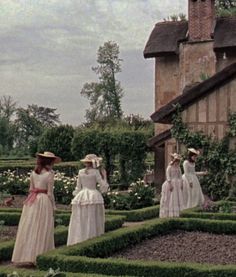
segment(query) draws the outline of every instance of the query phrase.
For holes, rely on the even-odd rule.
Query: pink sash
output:
[[[30,190],[30,193],[27,198],[24,202],[24,205],[28,204],[32,204],[36,199],[37,198],[37,194],[42,193],[43,193],[47,194],[47,190],[45,189],[39,189],[35,188],[35,189]]]

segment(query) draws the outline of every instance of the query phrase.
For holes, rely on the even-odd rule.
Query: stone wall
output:
[[[169,102],[177,96],[178,96],[180,92],[179,87],[180,76],[179,65],[179,57],[176,55],[172,55],[167,57],[156,57],[155,76],[155,110],[157,110]],[[155,133],[158,134],[165,130],[169,128],[169,125],[157,124],[155,126]]]
[[[213,50],[213,41],[204,41],[206,42],[184,43],[180,45],[180,91],[182,91],[185,87],[195,83],[203,81],[202,76],[208,76],[210,77],[216,73],[216,58],[215,54]]]

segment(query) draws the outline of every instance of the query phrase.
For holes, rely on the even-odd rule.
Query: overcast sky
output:
[[[29,104],[35,104],[55,108],[60,113],[62,122],[77,125],[84,121],[85,110],[89,107],[88,100],[80,95],[80,90],[85,82],[97,81],[96,76],[91,67],[96,65],[96,55],[98,47],[108,40],[117,42],[120,47],[120,56],[123,60],[121,73],[117,76],[124,90],[124,97],[122,101],[122,106],[125,114],[140,114],[147,119],[154,110],[154,59],[144,60],[143,55],[143,49],[151,31],[156,23],[171,14],[186,13],[187,7],[187,0],[0,0],[0,78],[1,82],[0,89],[0,95],[11,95],[20,106],[25,107]]]

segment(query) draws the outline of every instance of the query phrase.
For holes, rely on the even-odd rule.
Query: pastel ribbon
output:
[[[24,204],[31,204],[36,200],[37,196],[37,194],[41,193],[45,193],[46,195],[47,191],[46,189],[39,189],[35,188],[35,189],[30,190],[30,193],[27,198],[24,202]]]

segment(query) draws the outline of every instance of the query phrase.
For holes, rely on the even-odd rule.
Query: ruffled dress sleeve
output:
[[[81,191],[82,187],[81,181],[80,178],[80,170],[77,178],[76,187],[72,194],[74,195],[72,196],[75,196]]]
[[[104,178],[103,180],[100,173],[97,169],[96,171],[96,180],[97,182],[100,186],[100,191],[103,193],[107,192],[109,187],[109,186],[106,179]]]
[[[49,176],[48,186],[48,190],[47,194],[52,203],[54,209],[56,209],[56,207],[54,195],[54,172],[52,171]]]

